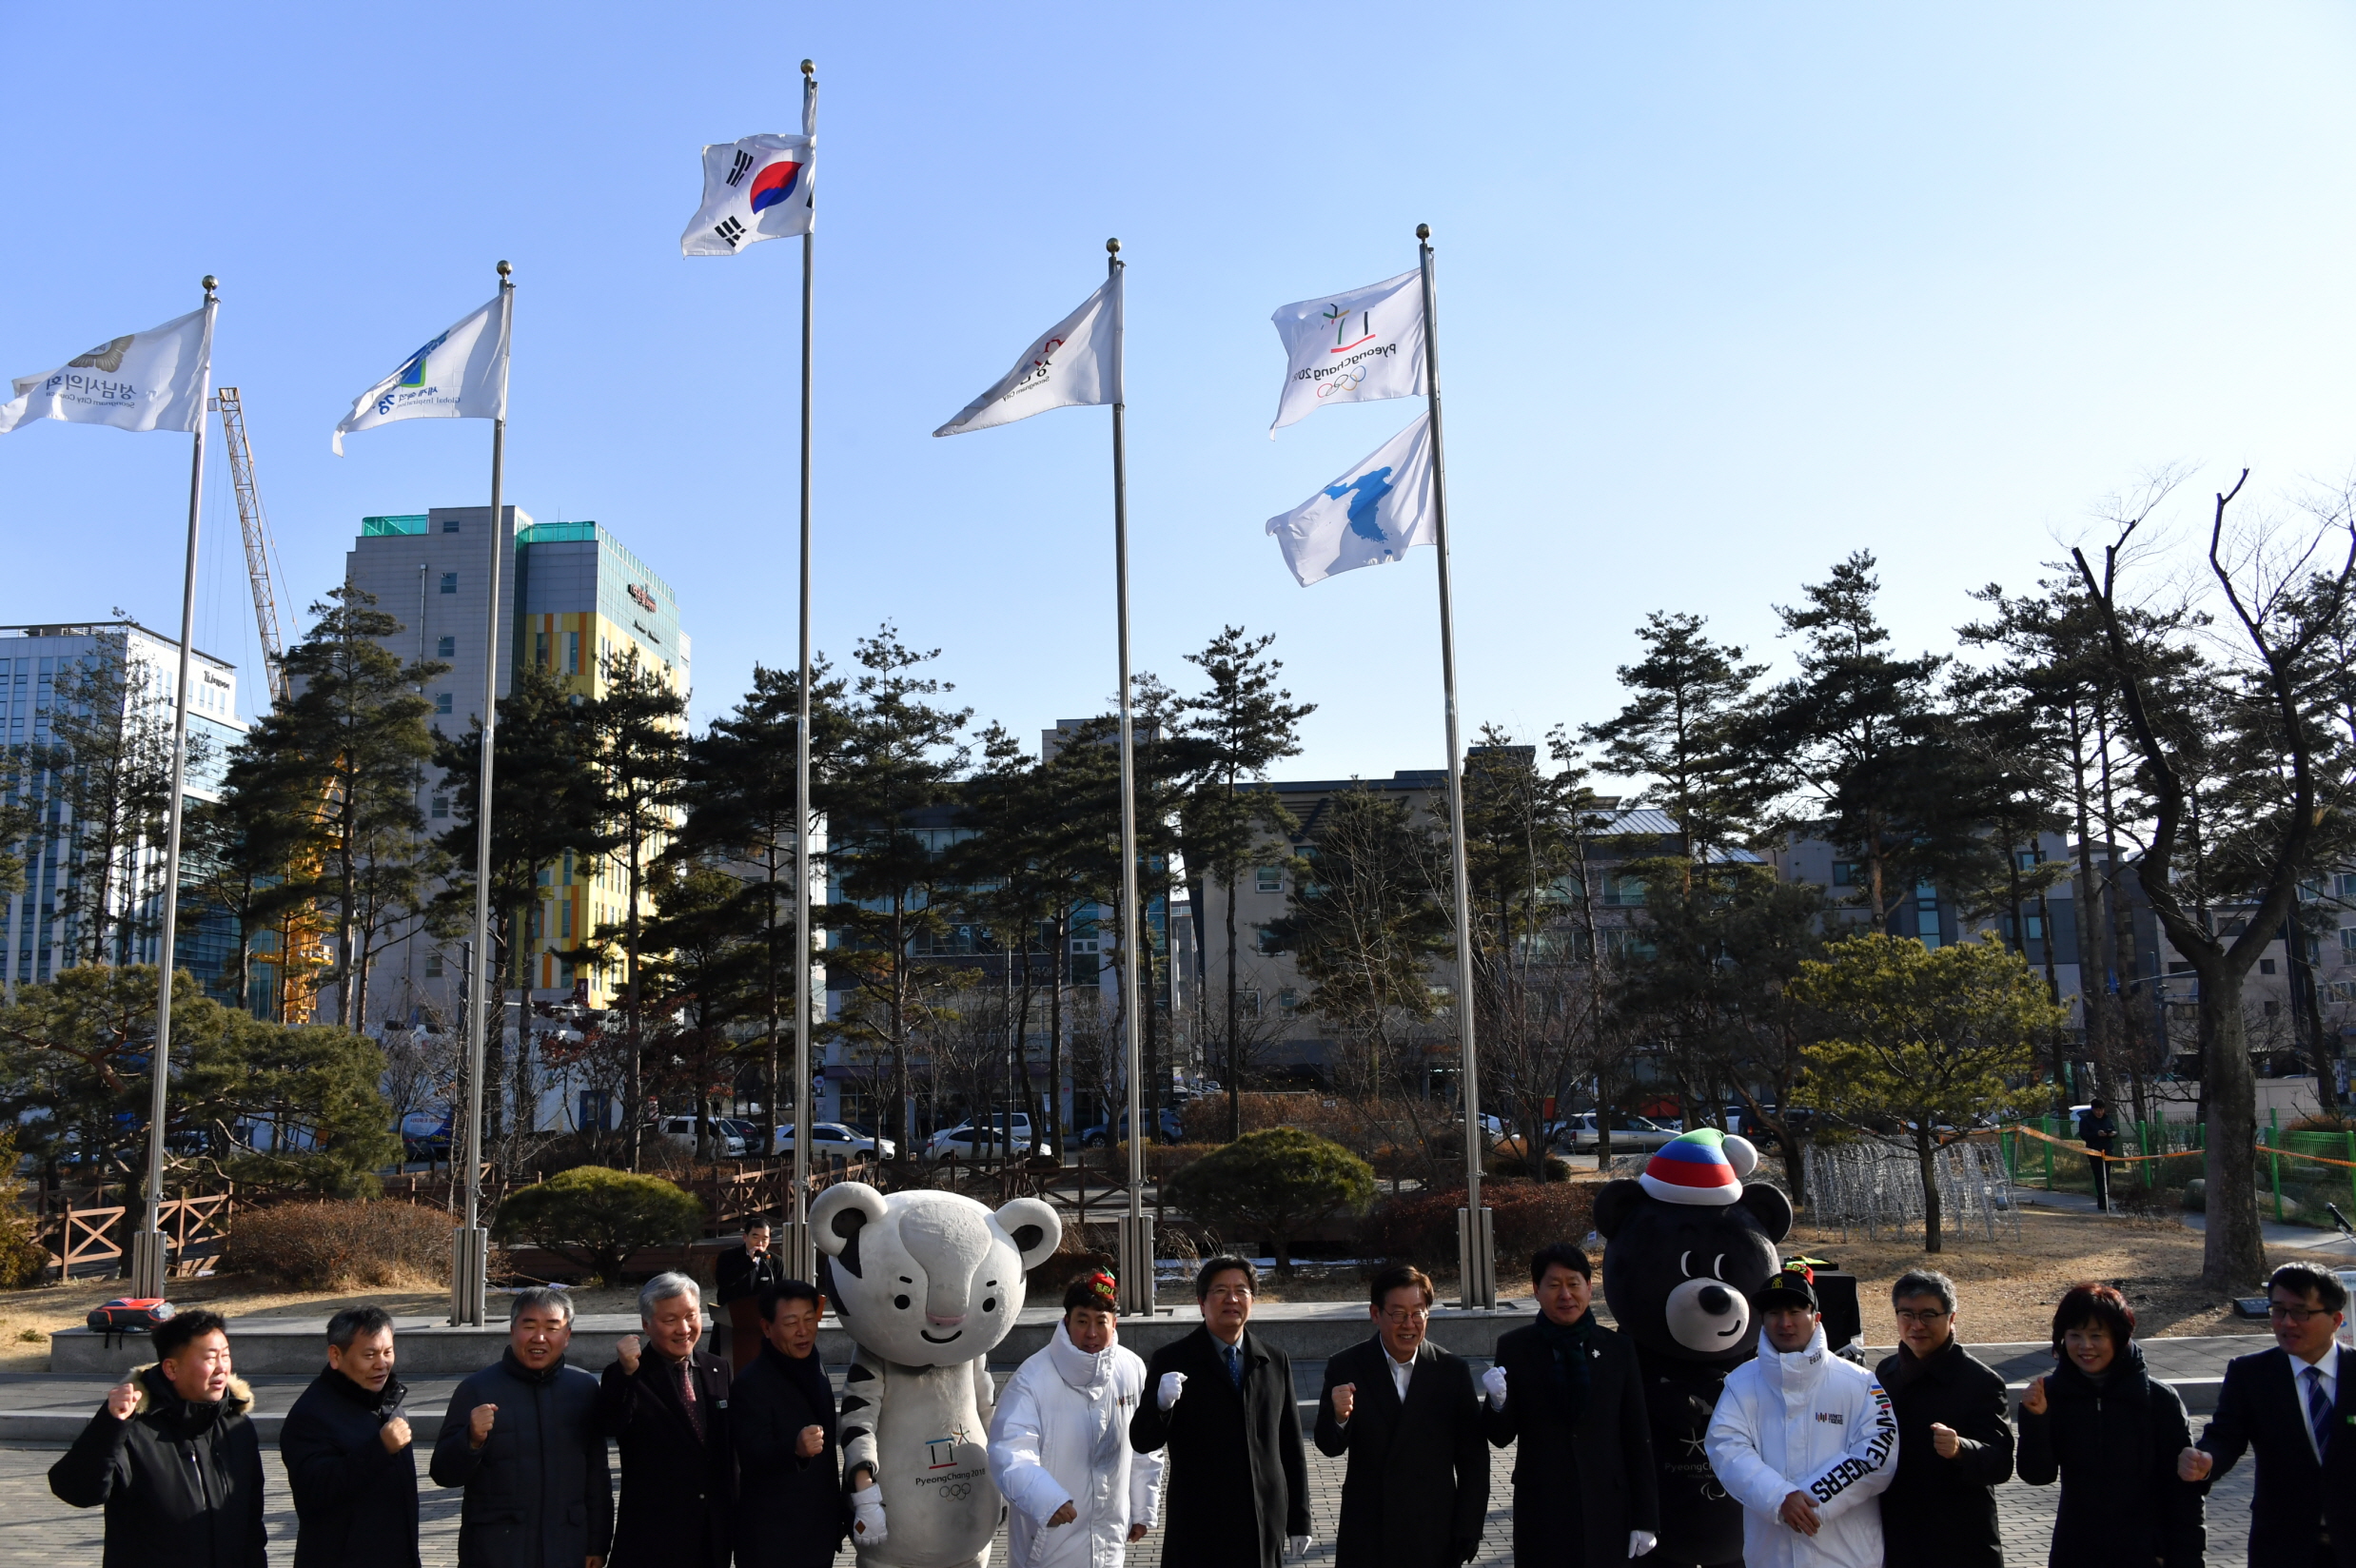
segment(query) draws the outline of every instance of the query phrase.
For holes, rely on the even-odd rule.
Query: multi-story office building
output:
[[[477,721],[482,706],[486,659],[494,663],[501,696],[509,692],[516,670],[528,666],[551,672],[584,697],[601,692],[611,661],[632,656],[683,696],[690,686],[690,645],[671,588],[606,529],[594,521],[537,523],[518,508],[506,507],[501,541],[506,550],[496,644],[487,640],[490,508],[481,505],[366,519],[346,561],[346,580],[405,624],[385,645],[404,659],[448,666],[421,688],[432,706],[430,724],[455,737]],[[541,871],[542,898],[532,914],[512,978],[539,1001],[574,1000],[607,1007],[623,983],[618,970],[576,970],[560,954],[579,946],[599,925],[621,921],[628,900],[626,873],[612,863],[570,854]],[[387,952],[371,983],[371,995],[383,999],[386,1019],[408,1022],[422,1011],[448,1012],[461,964],[457,948],[420,934]],[[432,833],[451,827],[452,794],[439,773],[429,768],[420,790],[420,808]]]
[[[10,997],[20,982],[47,982],[60,969],[90,959],[92,944],[86,923],[99,917],[108,923],[102,962],[156,963],[165,859],[161,833],[135,836],[108,858],[104,911],[75,913],[77,884],[97,872],[93,825],[75,822],[54,721],[60,713],[60,680],[71,685],[75,669],[105,669],[121,677],[106,685],[120,696],[126,739],[142,759],[133,771],[167,767],[178,657],[178,641],[127,619],[0,627],[0,789],[41,805],[39,829],[23,846],[26,890],[0,900],[0,975]],[[194,654],[188,722],[191,760],[185,786],[187,800],[214,800],[227,754],[245,730],[237,713],[235,666],[202,652]],[[214,990],[222,985],[236,945],[234,925],[224,917],[197,917],[184,911],[176,934],[176,961]]]

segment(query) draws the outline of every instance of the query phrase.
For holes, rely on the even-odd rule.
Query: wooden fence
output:
[[[86,1207],[69,1206],[54,1212],[35,1240],[46,1248],[60,1279],[111,1277],[120,1273],[130,1228],[129,1218],[141,1205],[113,1205]],[[237,1201],[231,1192],[224,1192],[167,1199],[160,1207],[160,1225],[166,1239],[168,1277],[191,1278],[216,1260],[225,1249]]]

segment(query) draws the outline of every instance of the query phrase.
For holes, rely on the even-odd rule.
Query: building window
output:
[[[449,658],[455,657],[455,636],[445,636],[439,638],[437,646],[437,657]]]
[[[1645,903],[1645,887],[1641,878],[1614,872],[1603,877],[1603,904],[1614,907],[1639,907]]]
[[[424,973],[428,978],[441,978],[443,972],[442,959],[440,953],[429,953],[425,959]]]
[[[2356,927],[2342,927],[2338,932],[2343,954],[2343,962],[2356,962]]]
[[[1271,928],[1267,926],[1254,926],[1252,930],[1252,940],[1255,951],[1264,953],[1272,953],[1280,951]]]
[[[461,522],[459,519],[452,517],[443,519],[442,531],[446,534],[456,534],[461,531]]]
[[[568,940],[574,936],[574,902],[569,898],[560,902],[560,935]]]
[[[457,594],[458,576],[457,572],[446,572],[441,575],[440,585],[440,593],[446,595],[453,595]]]
[[[1261,1014],[1261,994],[1258,990],[1238,990],[1234,995],[1241,1016],[1257,1018]]]
[[[2338,872],[2332,878],[2333,896],[2344,901],[2356,901],[2356,872]]]
[[[2269,958],[2262,958],[2259,962],[2259,973],[2270,975],[2276,973],[2276,960]]]
[[[1280,991],[1278,1002],[1280,1009],[1286,1012],[1293,1012],[1299,1006],[1299,995],[1295,990],[1287,988]]]
[[[1276,894],[1282,892],[1283,878],[1282,868],[1274,866],[1260,866],[1255,869],[1255,888],[1257,892],[1264,894]]]
[[[449,817],[450,798],[443,794],[435,794],[431,801],[431,816],[439,820]]]
[[[565,634],[566,637],[566,674],[577,675],[580,673],[581,634],[576,630]]]
[[[2032,871],[2042,863],[2041,851],[2034,848],[2015,852],[2015,864],[2020,871]]]
[[[2263,1005],[2263,1015],[2267,1017],[2273,1017],[2279,1015],[2280,1004],[2275,1000],[2266,1000]]]
[[[446,692],[436,693],[434,711],[437,715],[448,715],[453,714],[454,693]]]
[[[548,636],[545,631],[536,631],[534,635],[534,652],[533,662],[535,667],[544,670],[549,667],[549,654]]]
[[[1852,861],[1834,861],[1832,868],[1832,885],[1837,887],[1862,886],[1860,863]]]

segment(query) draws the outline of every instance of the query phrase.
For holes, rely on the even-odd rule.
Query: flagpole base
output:
[[[449,1322],[451,1326],[482,1326],[487,1315],[487,1269],[489,1243],[488,1229],[461,1227],[452,1232],[451,1304]]]
[[[1484,1206],[1478,1209],[1459,1209],[1460,1306],[1465,1309],[1488,1309],[1497,1306],[1497,1297],[1491,1208]]]
[[[131,1239],[130,1263],[130,1295],[134,1300],[165,1297],[168,1259],[166,1238],[161,1230],[142,1230],[134,1233]]]
[[[1150,1215],[1122,1216],[1117,1223],[1117,1278],[1120,1315],[1150,1316],[1154,1309],[1155,1288],[1154,1263],[1154,1221]]]

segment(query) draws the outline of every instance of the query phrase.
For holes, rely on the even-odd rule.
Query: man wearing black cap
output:
[[[1895,1475],[1899,1435],[1890,1401],[1875,1376],[1829,1352],[1820,1323],[1812,1269],[1789,1264],[1752,1299],[1762,1327],[1758,1355],[1729,1375],[1708,1429],[1706,1447],[1714,1474],[1744,1510],[1744,1562],[1751,1568],[1879,1568],[1885,1559],[1878,1497]]]
[[[2093,1197],[2098,1210],[2108,1212],[2111,1206],[2109,1188],[2109,1156],[2115,1155],[2119,1132],[2108,1101],[2097,1096],[2078,1117],[2079,1136],[2088,1151]]]

